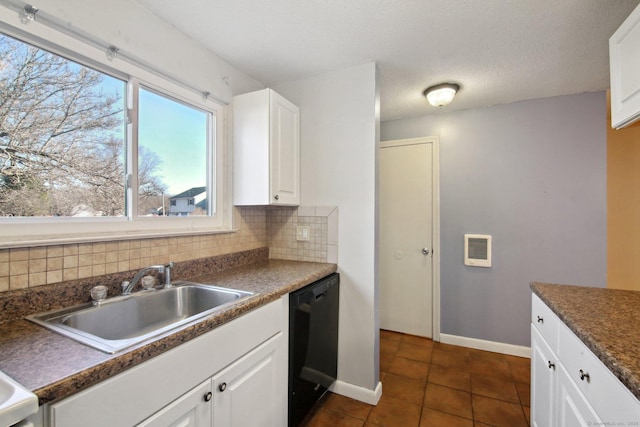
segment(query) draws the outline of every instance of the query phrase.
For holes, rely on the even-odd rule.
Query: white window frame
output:
[[[127,95],[127,107],[138,104],[132,97],[137,97],[137,92],[130,87],[137,84],[166,96],[211,113],[213,118],[209,126],[210,134],[213,138],[214,164],[211,155],[207,154],[208,181],[207,189],[214,196],[209,198],[213,216],[165,217],[137,217],[137,141],[137,123],[127,124],[127,156],[135,161],[128,161],[126,167],[133,180],[127,191],[128,200],[136,201],[127,205],[127,217],[63,218],[0,218],[0,248],[58,244],[91,241],[117,240],[161,236],[193,235],[203,233],[232,232],[230,181],[228,139],[225,131],[226,107],[207,97],[131,62],[116,58],[110,63],[104,51],[72,36],[61,32],[35,21],[26,26],[20,22],[20,18],[11,10],[0,6],[0,31],[10,36],[128,82]],[[137,122],[137,115],[134,111],[133,121]],[[132,197],[131,191],[136,191],[136,197]]]

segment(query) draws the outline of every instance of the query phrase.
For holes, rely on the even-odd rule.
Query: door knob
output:
[[[423,255],[428,256],[430,252],[429,248],[424,247],[421,251]]]

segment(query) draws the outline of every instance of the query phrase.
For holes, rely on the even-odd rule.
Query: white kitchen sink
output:
[[[0,370],[0,426],[10,426],[22,420],[38,411],[38,397],[1,371]]]

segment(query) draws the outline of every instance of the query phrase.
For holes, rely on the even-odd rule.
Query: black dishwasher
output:
[[[289,325],[289,427],[297,427],[313,406],[333,383],[337,376],[338,327],[339,299],[339,274],[334,273],[290,294]]]

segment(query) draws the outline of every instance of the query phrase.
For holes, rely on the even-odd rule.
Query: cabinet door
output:
[[[213,377],[213,425],[217,427],[269,427],[286,425],[286,373],[283,368],[283,334],[279,333],[275,336],[228,367]]]
[[[211,380],[209,379],[187,393],[149,418],[138,425],[140,427],[210,427],[212,424],[212,397]]]
[[[299,124],[299,108],[275,92],[271,90],[270,103],[270,181],[271,204],[298,205],[300,201],[300,155]]]
[[[637,53],[640,49],[640,6],[638,6],[611,37],[609,41],[610,59],[611,99],[612,128],[621,128],[640,118],[640,57]]]
[[[558,364],[557,358],[532,323],[531,331],[531,427],[550,427],[554,425],[554,417],[556,371]]]
[[[558,364],[557,372],[558,374],[558,394],[557,427],[583,427],[603,425],[602,422],[570,377],[563,365]]]

